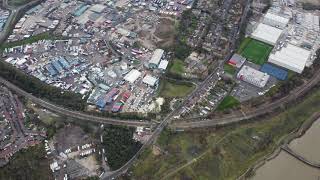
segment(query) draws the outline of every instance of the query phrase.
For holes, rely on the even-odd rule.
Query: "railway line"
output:
[[[16,93],[29,99],[33,102],[51,111],[61,115],[63,116],[70,117],[80,120],[91,122],[92,122],[117,125],[132,126],[150,126],[151,122],[139,120],[119,119],[104,117],[95,116],[87,114],[82,112],[76,111],[72,111],[56,105],[38,98],[27,92],[23,90],[6,80],[0,77],[0,82]]]

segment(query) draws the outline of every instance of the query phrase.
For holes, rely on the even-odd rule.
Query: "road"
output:
[[[189,101],[195,97],[200,95],[199,91],[200,92],[207,88],[210,84],[210,83],[214,83],[218,81],[219,77],[216,73],[218,70],[222,68],[225,61],[226,61],[230,58],[233,51],[235,47],[235,44],[237,37],[240,34],[236,31],[233,36],[233,37],[230,48],[230,52],[225,58],[222,62],[221,60],[218,65],[208,77],[182,102],[177,109],[168,114],[161,122],[154,131],[151,135],[151,136],[146,143],[142,145],[142,146],[139,150],[127,163],[117,170],[112,172],[106,173],[105,172],[104,176],[100,178],[105,180],[109,179],[112,179],[118,177],[123,174],[127,172],[127,171],[144,151],[146,149],[155,141],[165,127],[172,121],[174,117],[180,114],[184,106],[189,103]],[[223,8],[221,8],[222,13],[222,17],[225,17],[227,12],[229,12],[225,9],[229,9],[230,4],[231,5],[232,1],[225,1],[228,3],[223,5]],[[245,10],[242,16],[242,19],[246,18],[247,13],[249,9],[250,4],[250,0],[247,0],[247,2]],[[242,26],[244,21],[240,21],[242,22],[239,24],[238,31],[239,31],[241,26]],[[226,23],[221,19],[220,24],[221,23]]]
[[[137,126],[150,126],[152,122],[137,120],[122,119],[118,119],[103,117],[95,116],[83,113],[83,112],[76,111],[72,111],[59,106],[53,104],[49,102],[42,100],[23,90],[6,80],[2,78],[0,78],[0,83],[4,84],[5,85],[10,89],[20,95],[25,97],[29,99],[33,102],[51,111],[61,115],[64,116],[73,118],[84,121],[100,123],[117,125],[132,126],[136,127]]]
[[[266,104],[262,105],[255,109],[245,113],[243,112],[238,112],[238,113],[216,118],[209,119],[205,119],[201,121],[197,120],[198,121],[194,121],[174,122],[171,126],[172,128],[185,129],[205,127],[216,126],[220,126],[229,124],[246,120],[251,119],[255,117],[260,116],[269,112],[271,112],[287,103],[291,102],[298,98],[300,96],[304,95],[312,88],[320,82],[320,70],[318,70],[312,78],[307,82],[298,88],[292,91],[286,96],[282,98],[271,103]]]

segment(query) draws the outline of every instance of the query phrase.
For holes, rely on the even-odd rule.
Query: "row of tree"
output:
[[[85,109],[86,103],[82,98],[80,94],[77,94],[70,91],[65,91],[53,86],[44,83],[38,79],[32,76],[30,76],[12,66],[12,65],[7,63],[3,61],[0,61],[0,76],[14,84],[20,88],[32,94],[37,97],[41,98],[46,99],[58,105],[63,106],[72,110],[76,110],[80,111]]]

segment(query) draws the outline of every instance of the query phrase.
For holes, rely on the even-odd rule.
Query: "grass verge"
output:
[[[232,66],[229,64],[224,64],[224,71],[229,74],[232,75],[234,75],[236,72],[236,68]]]
[[[240,105],[240,103],[237,99],[232,96],[227,96],[221,101],[222,102],[218,105],[217,110],[220,111],[230,108],[235,107],[239,105]]]
[[[165,79],[162,79],[160,83],[159,92],[159,96],[170,98],[179,97],[184,97],[191,93],[195,87],[192,83],[182,82]]]

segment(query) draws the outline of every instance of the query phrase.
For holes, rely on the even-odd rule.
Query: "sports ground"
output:
[[[243,40],[238,50],[239,55],[240,54],[247,59],[247,60],[259,65],[260,65],[264,64],[267,59],[269,55],[272,50],[273,46],[270,45],[257,40],[251,39],[252,38],[247,38]]]

